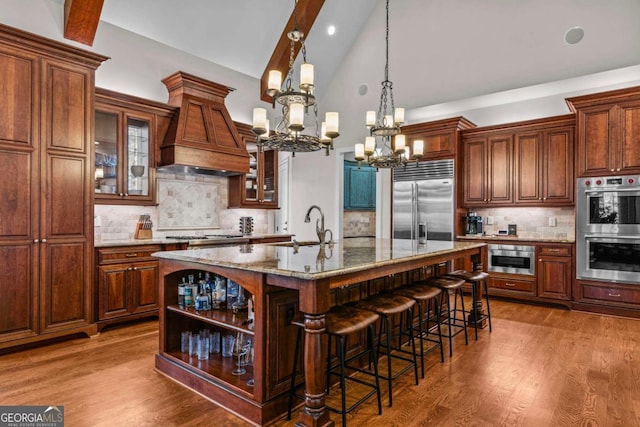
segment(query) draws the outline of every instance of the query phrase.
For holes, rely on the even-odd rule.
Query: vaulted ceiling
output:
[[[396,95],[407,108],[439,103],[579,76],[640,64],[640,0],[390,0],[390,75],[395,84]],[[266,69],[293,9],[294,0],[110,0],[105,0],[100,15],[101,20],[259,79]],[[384,39],[384,0],[299,0],[302,6],[311,1],[322,6],[307,39],[308,60],[316,65],[316,80],[327,86],[354,45],[360,50],[359,58],[365,68],[375,67],[381,81],[383,75]],[[568,44],[565,40],[566,32],[577,25],[584,29],[584,39],[577,44]],[[336,33],[332,38],[326,34],[328,24],[336,25]],[[92,0],[64,0],[67,4],[79,7],[76,3]]]

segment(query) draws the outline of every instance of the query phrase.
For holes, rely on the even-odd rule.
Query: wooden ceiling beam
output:
[[[99,21],[104,0],[65,0],[64,9],[64,38],[75,41],[92,47]]]
[[[270,59],[262,75],[260,85],[260,99],[266,102],[272,102],[272,98],[266,92],[268,85],[268,74],[270,70],[277,70],[281,71],[283,78],[286,78],[289,64],[290,41],[287,35],[294,27],[294,13],[292,12]],[[325,0],[298,0],[297,9],[297,17],[298,29],[304,33],[306,39],[323,5]],[[294,47],[294,54],[296,57],[300,49],[300,44],[296,43]]]

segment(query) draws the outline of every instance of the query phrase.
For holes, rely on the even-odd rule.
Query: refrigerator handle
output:
[[[418,218],[417,220],[418,212],[418,192],[417,183],[413,182],[411,186],[412,193],[411,202],[411,239],[416,241],[417,237],[417,224]]]

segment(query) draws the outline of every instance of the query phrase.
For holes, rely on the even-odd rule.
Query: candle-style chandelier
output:
[[[412,160],[419,160],[423,155],[423,141],[414,141],[413,156],[406,145],[405,136],[401,134],[400,126],[404,123],[404,108],[394,108],[393,85],[389,78],[389,0],[386,0],[386,51],[385,78],[383,82],[378,111],[366,111],[366,125],[371,135],[366,137],[364,144],[360,143],[355,145],[355,158],[358,162],[365,161],[372,167],[381,168],[394,168],[406,164]]]
[[[307,62],[304,34],[298,29],[297,20],[297,8],[298,0],[295,0],[294,11],[294,27],[287,35],[290,40],[290,52],[288,68],[284,89],[282,89],[282,73],[277,70],[270,70],[268,74],[268,85],[267,94],[273,98],[272,106],[275,110],[276,103],[281,105],[282,116],[276,127],[270,132],[266,109],[262,108],[253,108],[253,125],[252,130],[256,135],[256,143],[261,150],[265,148],[281,151],[293,152],[294,157],[296,152],[312,152],[324,148],[329,156],[329,150],[333,148],[333,140],[339,136],[339,120],[337,112],[326,112],[325,121],[318,125],[318,107],[314,93],[314,70],[313,65]],[[300,68],[300,82],[297,91],[293,86],[295,51],[295,43],[300,43],[303,57],[303,62]],[[314,125],[304,133],[305,129],[304,121],[307,116],[312,117]]]

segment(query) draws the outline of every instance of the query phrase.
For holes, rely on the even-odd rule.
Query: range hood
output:
[[[224,104],[225,97],[234,89],[179,71],[162,80],[169,92],[168,104],[179,108],[172,119],[160,149],[159,170],[164,170],[228,176],[249,173],[249,156],[242,138],[238,132]]]

